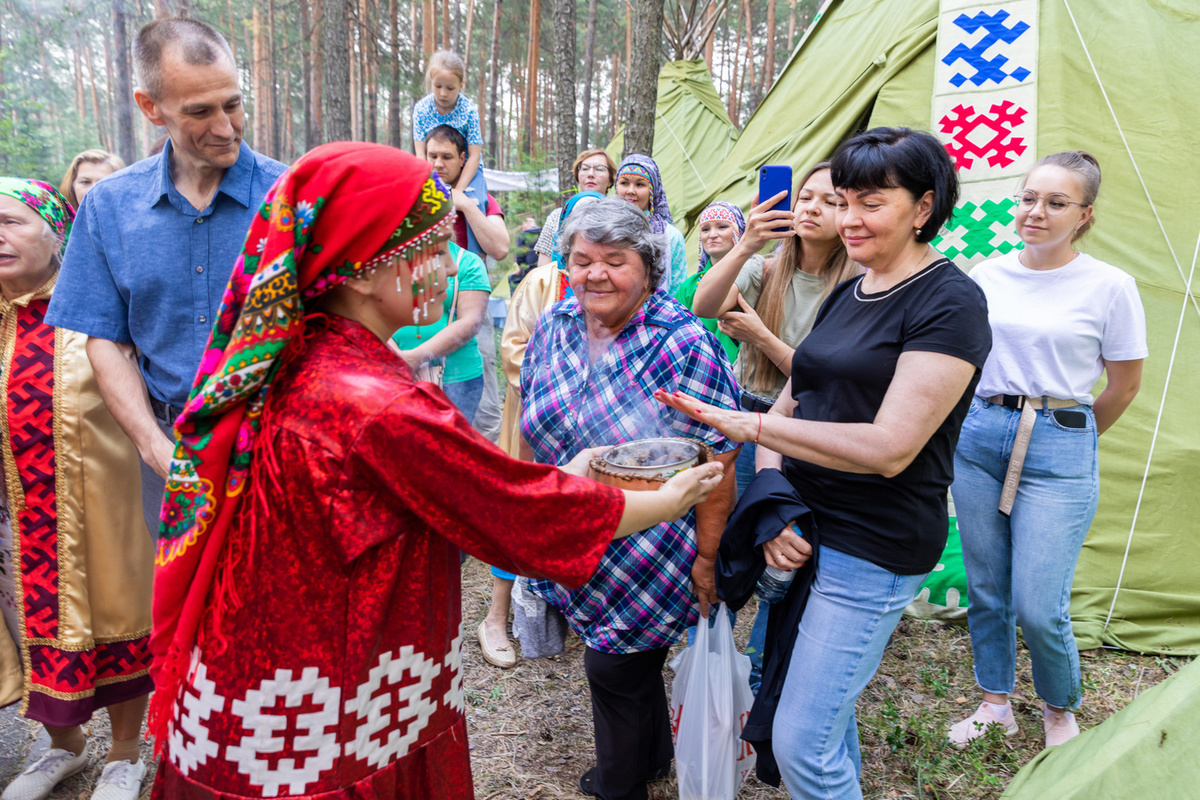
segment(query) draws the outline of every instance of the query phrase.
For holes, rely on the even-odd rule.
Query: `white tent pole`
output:
[[[1175,336],[1151,441],[1145,469],[1143,474],[1119,573],[1114,590],[1114,594],[1101,633],[1106,631],[1113,615],[1121,587],[1143,498],[1147,483],[1164,409],[1187,309],[1187,294],[1185,294]],[[1198,257],[1200,253],[1200,236],[1198,236],[1190,270],[1186,280],[1186,291],[1189,295]]]

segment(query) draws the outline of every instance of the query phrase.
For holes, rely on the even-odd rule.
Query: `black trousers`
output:
[[[584,664],[591,692],[597,759],[597,796],[603,800],[644,800],[648,797],[646,783],[656,773],[669,769],[673,755],[669,708],[662,673],[669,649],[665,647],[648,651],[623,654],[603,653],[589,648],[585,649]]]

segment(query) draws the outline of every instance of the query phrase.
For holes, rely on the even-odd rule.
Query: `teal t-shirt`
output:
[[[401,350],[410,350],[429,340],[447,326],[454,295],[457,291],[482,291],[490,294],[491,288],[485,264],[478,256],[449,242],[450,251],[458,266],[458,276],[448,278],[448,290],[443,305],[443,314],[435,324],[421,326],[407,326],[399,329],[391,338]],[[446,357],[443,383],[457,383],[483,376],[483,360],[479,353],[476,338],[472,339]]]

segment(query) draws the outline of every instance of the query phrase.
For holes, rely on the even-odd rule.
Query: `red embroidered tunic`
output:
[[[359,324],[336,318],[278,378],[268,399],[249,484],[230,538],[244,544],[230,574],[240,603],[224,612],[220,624],[227,648],[206,619],[157,774],[154,798],[312,797],[331,798],[473,798],[462,698],[459,548],[503,569],[578,586],[592,575],[624,510],[620,492],[548,467],[513,461],[476,434],[438,389],[414,382],[405,365]]]

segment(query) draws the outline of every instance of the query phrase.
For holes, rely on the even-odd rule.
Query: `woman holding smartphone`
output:
[[[830,162],[820,162],[802,177],[793,211],[771,209],[784,195],[771,196],[751,210],[744,232],[727,253],[707,270],[697,286],[692,306],[697,316],[718,318],[720,332],[742,343],[735,364],[735,375],[744,390],[741,401],[746,411],[768,412],[788,380],[793,351],[812,328],[820,304],[836,285],[862,271],[849,258],[835,226],[836,195],[830,176]],[[747,443],[737,461],[738,485],[742,490],[754,476],[755,444]],[[770,240],[784,240],[781,249],[768,268],[759,252]]]
[[[1072,712],[1081,700],[1080,667],[1068,608],[1077,558],[1098,505],[1097,437],[1117,421],[1138,392],[1147,346],[1144,313],[1134,279],[1123,271],[1075,250],[1075,243],[1091,228],[1101,175],[1097,161],[1087,152],[1073,151],[1045,156],[1028,174],[1016,198],[1015,225],[1025,249],[977,265],[969,276],[986,292],[993,343],[955,452],[953,490],[970,592],[968,618],[982,703],[973,715],[949,728],[950,741],[961,748],[997,723],[1013,736],[1018,726],[1007,697],[1015,688],[1016,625],[1020,626],[1032,658],[1034,688],[1044,702],[1045,746],[1059,745],[1080,733]],[[1090,392],[1103,372],[1108,378],[1104,389],[1094,401]]]

